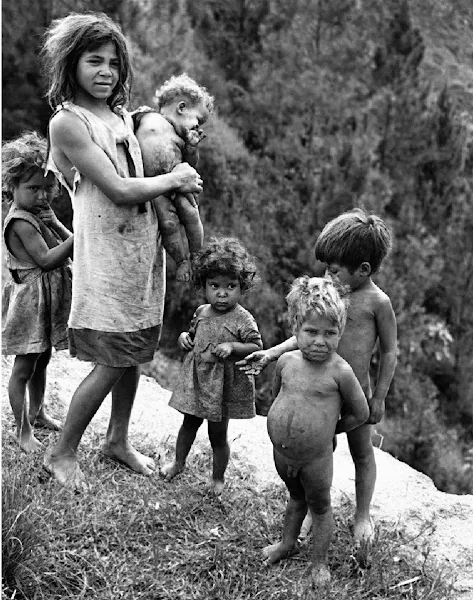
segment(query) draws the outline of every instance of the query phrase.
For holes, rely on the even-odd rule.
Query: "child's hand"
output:
[[[178,340],[178,344],[181,350],[189,351],[193,349],[194,345],[193,339],[191,337],[189,333],[190,332],[182,332],[179,337]]]
[[[233,344],[230,342],[226,342],[218,345],[213,352],[217,357],[224,359],[231,355],[233,352]]]
[[[374,394],[368,402],[369,407],[370,411],[370,415],[366,423],[369,424],[375,424],[380,422],[384,414],[385,410],[385,400],[378,398]]]
[[[266,351],[264,350],[259,350],[250,354],[243,359],[235,363],[241,371],[244,371],[248,375],[258,375],[271,361]]]
[[[58,219],[52,208],[48,205],[47,205],[40,211],[39,215],[38,215],[43,222],[48,225],[54,225],[57,223]]]
[[[192,147],[196,147],[206,136],[202,129],[186,129],[185,136],[185,143]]]

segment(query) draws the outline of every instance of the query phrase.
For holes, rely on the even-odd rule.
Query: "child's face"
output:
[[[120,64],[115,44],[113,42],[109,42],[96,49],[84,52],[79,59],[77,66],[76,75],[79,96],[83,94],[88,97],[98,100],[106,100],[112,93],[119,80],[119,74]]]
[[[38,214],[43,210],[48,207],[51,200],[51,196],[54,189],[54,177],[51,172],[45,177],[42,170],[37,169],[29,179],[21,181],[13,190],[13,202],[19,208],[34,214]]]
[[[313,313],[309,315],[296,331],[296,335],[298,346],[306,360],[317,362],[322,362],[326,360],[336,351],[341,336],[339,326],[326,318]]]
[[[365,279],[362,275],[359,268],[350,273],[348,268],[336,263],[331,263],[326,265],[326,271],[325,275],[334,280],[339,282],[343,285],[349,286],[352,291],[358,288],[363,283]]]
[[[215,275],[207,278],[205,288],[205,295],[209,303],[216,311],[224,313],[229,311],[237,304],[241,297],[241,288],[239,279],[228,275]]]
[[[174,121],[175,126],[179,129],[178,134],[185,139],[186,132],[190,130],[200,130],[201,126],[206,122],[209,116],[209,112],[203,103],[195,105],[190,105],[187,101],[181,100],[176,107],[176,114]]]

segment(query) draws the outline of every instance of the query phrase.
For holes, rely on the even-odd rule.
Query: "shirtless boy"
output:
[[[361,209],[355,209],[338,216],[327,224],[318,238],[314,247],[316,257],[331,278],[350,288],[347,323],[337,351],[351,366],[366,396],[370,410],[369,419],[363,424],[347,433],[348,443],[355,466],[356,506],[354,522],[354,538],[358,541],[371,539],[374,533],[370,515],[370,506],[376,479],[376,466],[371,438],[373,425],[382,419],[385,408],[385,399],[395,371],[397,344],[397,331],[395,315],[389,297],[372,281],[372,275],[376,273],[391,247],[391,234],[382,219]],[[274,347],[253,353],[240,362],[241,368],[252,374],[257,374],[268,364],[286,352],[298,347],[297,338],[293,337]],[[371,359],[377,341],[379,345],[379,366],[375,388],[372,392],[369,372]],[[303,529],[309,528],[306,522]]]

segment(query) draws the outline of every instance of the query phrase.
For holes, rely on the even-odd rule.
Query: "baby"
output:
[[[133,115],[136,136],[142,151],[145,176],[153,176],[170,172],[179,163],[186,162],[195,167],[198,160],[198,145],[205,136],[201,127],[208,119],[213,109],[213,97],[209,95],[206,89],[185,74],[169,78],[156,92],[154,100],[157,110],[146,107],[139,108]],[[203,242],[203,228],[200,218],[196,198],[191,194],[178,194],[162,196],[154,200],[164,247],[177,265],[176,277],[177,281],[189,281],[191,272],[190,261],[190,254],[200,249]]]

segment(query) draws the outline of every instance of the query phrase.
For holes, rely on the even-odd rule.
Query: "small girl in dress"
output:
[[[208,303],[198,307],[193,316],[189,330],[180,334],[178,341],[180,348],[188,352],[181,367],[181,373],[168,405],[184,413],[184,420],[177,437],[175,460],[161,467],[161,474],[167,482],[184,469],[186,459],[203,419],[208,419],[208,433],[213,453],[212,489],[219,495],[224,487],[224,474],[228,464],[230,451],[227,439],[228,422],[230,418],[253,418],[255,414],[255,396],[254,381],[235,366],[237,360],[262,347],[262,340],[255,320],[251,314],[239,304],[241,298],[255,283],[256,266],[254,260],[236,238],[213,238],[197,253],[192,262],[194,282],[197,288],[203,289]]]
[[[6,265],[11,276],[5,284],[2,297],[2,351],[4,355],[16,355],[9,383],[9,398],[16,422],[18,443],[25,452],[39,450],[42,445],[33,433],[32,427],[35,423],[55,430],[59,430],[59,422],[46,414],[44,408],[44,396],[46,381],[46,370],[51,357],[52,345],[58,350],[67,349],[67,324],[71,299],[71,274],[69,257],[72,253],[73,235],[59,221],[49,205],[54,188],[54,175],[44,175],[44,167],[47,156],[47,141],[32,131],[4,144],[2,150],[2,190],[11,206],[4,223],[3,235],[6,247]],[[25,395],[28,387],[29,411]]]

